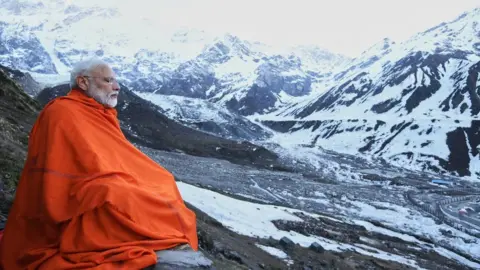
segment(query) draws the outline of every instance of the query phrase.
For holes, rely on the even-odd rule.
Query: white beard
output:
[[[117,97],[112,95],[118,94],[118,92],[104,93],[106,92],[99,90],[97,87],[93,86],[91,87],[89,87],[89,88],[86,92],[87,95],[95,99],[99,103],[109,107],[113,108],[117,105],[118,101]]]

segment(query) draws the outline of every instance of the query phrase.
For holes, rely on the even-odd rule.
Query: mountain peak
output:
[[[209,44],[205,46],[203,58],[204,56],[212,60],[216,58],[215,62],[220,61],[218,58],[222,58],[221,62],[225,61],[233,56],[237,56],[241,59],[245,59],[245,57],[251,56],[255,56],[260,57],[261,52],[255,48],[256,46],[252,44],[248,41],[242,39],[237,36],[230,33],[225,34],[217,37]]]
[[[245,49],[245,47],[249,47],[250,43],[248,41],[240,39],[239,37],[229,33],[226,33],[226,34],[216,37],[212,45],[213,46],[218,46],[218,44],[221,44],[230,48]]]
[[[470,17],[471,18],[475,17],[480,16],[480,6],[469,11],[467,11],[458,16],[457,18],[452,21],[453,22],[457,21],[461,19]]]
[[[447,22],[443,22],[425,31],[415,35],[403,43],[404,49],[408,51],[427,51],[432,53],[439,52],[452,52],[457,51],[472,52],[480,56],[480,50],[476,49],[480,43],[480,15],[480,8],[476,8],[470,11],[465,12],[453,20]]]
[[[372,46],[366,50],[361,54],[362,56],[367,55],[383,55],[389,51],[390,51],[391,47],[397,44],[392,40],[389,38],[385,38],[383,39]]]

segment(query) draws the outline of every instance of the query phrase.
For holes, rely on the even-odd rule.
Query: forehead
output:
[[[97,67],[92,70],[92,73],[94,73],[97,75],[108,77],[113,77],[116,75],[110,66],[102,65]]]

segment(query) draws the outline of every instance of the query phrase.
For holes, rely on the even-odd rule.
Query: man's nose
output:
[[[119,83],[115,80],[113,84],[112,85],[112,89],[116,91],[119,91],[121,87],[120,87]]]

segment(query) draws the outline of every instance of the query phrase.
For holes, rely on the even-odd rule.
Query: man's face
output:
[[[81,76],[86,80],[81,80],[79,83],[79,87],[86,91],[87,95],[93,98],[98,102],[104,105],[112,108],[116,106],[118,101],[118,96],[120,88],[118,83],[115,78],[115,74],[111,68],[107,66],[99,66],[93,70],[89,76]]]

